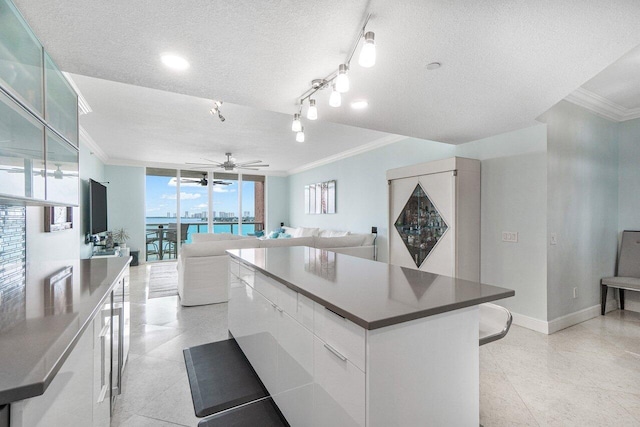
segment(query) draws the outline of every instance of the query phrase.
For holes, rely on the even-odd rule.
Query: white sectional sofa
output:
[[[285,233],[290,234],[292,238],[260,239],[253,237],[238,236],[226,233],[214,234],[192,234],[193,243],[183,245],[178,261],[178,288],[181,304],[185,306],[203,305],[228,301],[229,289],[228,269],[229,257],[225,251],[229,249],[262,248],[289,246],[307,246],[364,258],[373,259],[375,255],[375,234],[351,234],[344,232],[306,228],[293,229],[285,226]]]

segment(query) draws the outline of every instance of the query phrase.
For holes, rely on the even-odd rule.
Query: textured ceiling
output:
[[[308,86],[311,79],[326,76],[344,61],[366,11],[374,13],[368,28],[376,32],[378,63],[371,69],[361,69],[354,60],[351,72],[352,88],[347,99],[367,98],[370,106],[366,111],[353,111],[348,106],[329,110],[324,92],[318,99],[321,120],[456,144],[531,125],[532,120],[640,43],[640,2],[633,0],[604,2],[600,0],[547,0],[516,2],[510,0],[464,1],[408,0],[400,2],[378,0],[362,1],[320,1],[245,0],[228,2],[204,0],[181,2],[162,0],[111,1],[81,0],[14,0],[61,69],[74,73],[196,96],[254,108],[290,114],[294,112],[296,99]],[[164,52],[177,52],[189,60],[192,68],[179,74],[163,68],[158,56]],[[427,71],[425,65],[436,60],[444,64],[439,70]]]
[[[294,133],[290,130],[291,120],[289,115],[225,103],[220,108],[226,120],[222,122],[208,112],[214,104],[210,100],[163,91],[71,74],[72,78],[94,112],[80,116],[81,125],[109,158],[109,163],[183,164],[187,162],[200,163],[206,158],[220,162],[225,161],[224,152],[231,152],[238,162],[260,159],[271,166],[265,172],[284,172],[298,166],[389,137],[389,134],[339,124],[315,122],[305,126],[308,142],[303,144],[296,142]]]
[[[582,86],[584,88],[618,105],[631,110],[640,108],[640,46],[628,53]]]

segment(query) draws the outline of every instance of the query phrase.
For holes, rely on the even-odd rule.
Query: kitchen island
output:
[[[479,393],[478,304],[514,296],[511,290],[424,272],[308,247],[285,247],[281,248],[231,250],[230,274],[229,329],[273,398],[291,425],[418,426],[430,425],[475,426],[479,425]]]

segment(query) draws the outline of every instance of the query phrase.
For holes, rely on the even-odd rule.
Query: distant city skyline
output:
[[[146,217],[177,218],[177,206],[176,182],[175,178],[160,176],[146,176]],[[188,218],[206,218],[208,206],[208,187],[197,184],[186,184],[182,183],[180,187],[180,211]],[[213,202],[214,212],[214,217],[227,218],[236,217],[238,210],[238,181],[226,181],[232,183],[226,186],[218,185],[214,186]],[[252,181],[243,182],[242,201],[242,210],[245,217],[251,217],[255,215],[255,186]]]

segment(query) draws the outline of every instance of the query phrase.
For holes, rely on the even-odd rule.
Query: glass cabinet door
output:
[[[45,200],[44,140],[44,126],[7,96],[0,92],[0,194],[2,195]]]
[[[42,116],[43,110],[43,49],[13,4],[8,0],[0,0],[0,85],[10,93]]]
[[[47,200],[50,201],[68,205],[78,205],[79,181],[79,158],[78,151],[71,146],[48,129],[47,131],[46,171],[47,195]]]
[[[46,101],[46,114],[45,118],[48,124],[76,146],[78,146],[78,104],[77,95],[64,76],[54,63],[49,56],[45,53]]]

